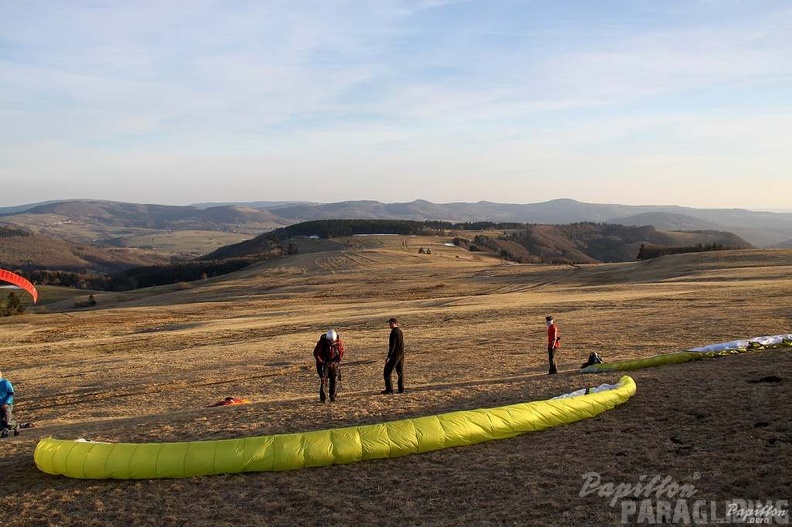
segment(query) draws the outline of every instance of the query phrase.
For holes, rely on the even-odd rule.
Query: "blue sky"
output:
[[[706,208],[792,209],[792,3],[785,0],[552,1],[334,0],[310,1],[0,1],[0,178],[11,185],[0,197],[0,207],[69,197],[180,205],[199,202],[302,200],[324,202],[364,199],[397,202],[425,199],[439,203],[484,200],[507,203],[534,203],[562,197],[597,203],[679,205]]]

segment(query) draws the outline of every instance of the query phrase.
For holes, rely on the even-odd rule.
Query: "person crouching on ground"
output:
[[[336,398],[336,383],[339,370],[339,364],[343,357],[344,351],[344,346],[338,334],[333,330],[329,330],[319,338],[313,352],[316,362],[316,366],[320,381],[319,395],[320,401],[324,403],[328,395],[332,403]],[[325,387],[329,383],[329,394],[326,395]]]
[[[19,427],[15,420],[13,415],[14,397],[14,390],[10,381],[4,378],[2,372],[0,372],[0,426],[3,428],[1,434],[3,438],[9,437],[9,432],[12,431],[14,436],[19,436]]]

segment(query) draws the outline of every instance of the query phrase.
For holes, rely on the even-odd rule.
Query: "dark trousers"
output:
[[[548,346],[549,374],[555,374],[558,372],[556,360],[555,354],[556,356],[557,346]]]
[[[336,397],[336,384],[338,372],[338,362],[332,362],[330,363],[317,363],[316,367],[320,379],[319,396],[321,402],[325,402],[327,395],[325,391],[325,386],[328,384],[330,401],[334,401]]]
[[[391,378],[394,368],[397,374],[397,386],[400,393],[404,391],[403,372],[404,355],[389,358],[385,365],[384,370],[385,391],[392,392],[393,388]]]
[[[13,403],[6,405],[6,408],[0,408],[0,429],[13,430],[16,426],[16,422],[13,415]]]

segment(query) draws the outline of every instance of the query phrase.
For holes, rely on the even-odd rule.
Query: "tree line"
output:
[[[687,253],[691,253],[728,250],[733,249],[720,243],[704,244],[700,243],[695,245],[681,246],[658,246],[642,244],[640,247],[637,259],[642,260],[650,259],[665,255]]]
[[[500,235],[477,234],[472,241],[456,237],[453,243],[471,250],[482,250],[494,253],[506,260],[524,263],[578,264],[604,262],[620,262],[645,259],[667,254],[743,248],[739,245],[730,245],[718,242],[681,246],[673,234],[658,231],[652,226],[634,226],[589,222],[580,222],[566,225],[523,224],[517,229],[506,230]],[[729,239],[729,233],[720,233],[721,238]],[[703,236],[713,235],[711,232],[699,232]]]

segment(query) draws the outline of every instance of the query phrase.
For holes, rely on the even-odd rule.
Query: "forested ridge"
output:
[[[566,263],[577,264],[630,261],[670,253],[752,247],[744,240],[734,234],[714,231],[662,232],[651,226],[638,227],[604,223],[584,222],[562,225],[524,224],[512,222],[460,222],[362,219],[333,219],[309,221],[276,229],[239,243],[225,246],[207,255],[188,261],[178,261],[154,265],[131,266],[112,272],[94,272],[51,261],[39,266],[32,258],[27,265],[17,265],[15,270],[35,283],[100,290],[127,290],[142,287],[193,281],[229,273],[261,261],[295,254],[299,251],[293,240],[300,238],[332,239],[361,235],[449,236],[459,246],[467,250],[487,252],[508,260],[523,263]],[[19,240],[31,234],[24,231],[0,227],[0,238]],[[53,244],[63,243],[53,239]],[[22,246],[15,244],[16,251]]]

